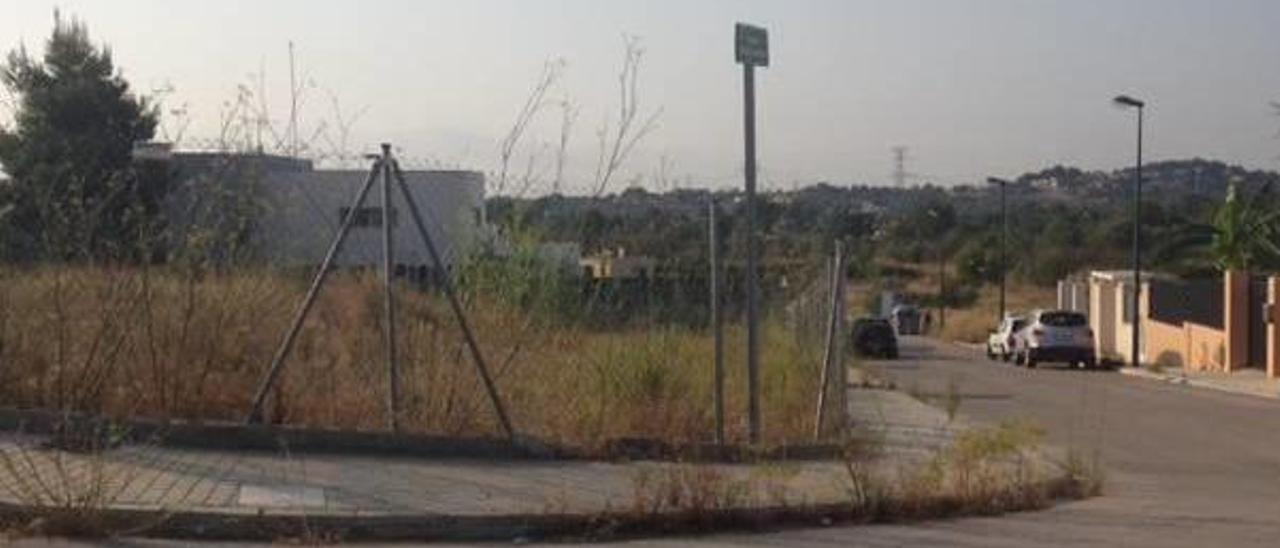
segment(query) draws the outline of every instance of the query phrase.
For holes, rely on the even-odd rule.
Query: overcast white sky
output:
[[[1108,104],[1115,93],[1129,93],[1148,100],[1148,157],[1155,159],[1200,156],[1266,169],[1280,169],[1280,123],[1269,103],[1280,98],[1280,4],[1270,0],[892,0],[666,0],[270,1],[120,0],[76,1],[6,0],[0,23],[0,48],[39,48],[50,30],[55,6],[86,21],[94,39],[110,44],[125,75],[142,92],[172,84],[168,106],[188,105],[192,121],[188,137],[214,137],[221,103],[234,97],[236,86],[264,67],[276,122],[287,116],[287,43],[295,41],[300,69],[350,111],[368,109],[353,130],[354,148],[361,152],[389,139],[408,157],[485,170],[496,168],[499,142],[546,59],[561,57],[569,63],[561,89],[582,107],[570,154],[570,171],[580,179],[594,168],[594,130],[614,105],[623,32],[642,37],[647,50],[640,89],[643,106],[664,108],[660,128],[644,142],[622,178],[652,177],[665,155],[669,173],[698,187],[741,184],[741,73],[732,58],[732,25],[740,19],[770,28],[773,65],[757,75],[761,164],[766,189],[816,181],[887,183],[892,169],[891,146],[910,147],[909,170],[945,184],[977,181],[988,175],[1010,176],[1056,163],[1110,169],[1132,162],[1133,118]],[[532,147],[557,140],[558,115],[549,110],[529,134]],[[331,116],[325,94],[315,92],[303,112],[304,127]],[[550,153],[541,153],[542,166],[549,169]]]

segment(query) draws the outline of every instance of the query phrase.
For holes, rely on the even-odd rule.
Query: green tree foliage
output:
[[[1217,266],[1224,270],[1246,270],[1260,263],[1274,265],[1280,257],[1280,251],[1275,244],[1278,228],[1277,219],[1280,212],[1264,209],[1269,203],[1269,186],[1252,199],[1241,199],[1234,184],[1229,189],[1225,202],[1214,215],[1213,226],[1212,251]]]
[[[114,65],[109,47],[93,45],[83,22],[63,19],[55,13],[54,31],[46,43],[44,57],[36,60],[23,47],[10,52],[0,71],[0,81],[18,101],[12,128],[0,129],[0,164],[12,180],[0,193],[0,243],[9,258],[31,259],[80,260],[99,258],[137,258],[147,253],[143,247],[151,244],[146,235],[154,232],[165,179],[162,173],[141,174],[130,167],[132,145],[152,138],[157,121],[156,109],[144,98],[136,97]]]
[[[1224,201],[1214,212],[1210,222],[1185,225],[1160,251],[1161,255],[1207,255],[1218,270],[1239,270],[1246,271],[1260,267],[1270,269],[1280,267],[1280,248],[1275,244],[1280,233],[1280,213],[1271,192],[1271,185],[1266,185],[1253,194],[1244,194],[1233,183],[1228,189]]]

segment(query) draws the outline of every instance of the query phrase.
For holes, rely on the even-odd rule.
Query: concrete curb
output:
[[[1280,399],[1280,393],[1264,390],[1252,390],[1236,386],[1231,386],[1209,379],[1203,379],[1183,374],[1177,374],[1159,373],[1140,368],[1128,367],[1123,367],[1116,369],[1122,374],[1132,377],[1171,384],[1181,385],[1227,393],[1269,399]]]
[[[657,440],[625,438],[608,441],[602,454],[590,454],[578,448],[553,446],[531,438],[518,438],[515,442],[494,438],[472,438],[294,427],[223,422],[169,421],[149,419],[115,419],[83,413],[60,413],[48,410],[0,408],[0,431],[70,438],[74,443],[90,447],[131,443],[186,449],[273,452],[285,449],[295,453],[397,456],[450,459],[523,460],[581,460],[588,461],[646,460],[729,464],[760,461],[813,461],[840,458],[843,448],[835,444],[808,443],[773,447],[719,446],[710,443],[672,445]]]
[[[0,520],[17,527],[28,526],[33,534],[58,534],[57,523],[65,526],[73,519],[85,531],[128,531],[130,536],[185,540],[274,542],[291,539],[329,543],[347,541],[418,542],[445,541],[460,542],[497,541],[618,540],[716,532],[764,532],[788,528],[829,526],[840,524],[902,523],[976,515],[990,515],[1040,510],[1046,505],[1022,503],[1017,497],[1003,497],[1003,507],[973,511],[947,496],[908,507],[896,508],[861,508],[849,502],[648,512],[642,511],[605,511],[596,513],[463,515],[433,514],[308,514],[300,511],[268,513],[240,512],[172,511],[161,508],[118,508],[96,509],[36,508],[0,502]],[[1047,506],[1084,498],[1075,479],[1057,476],[1032,486],[1045,492]]]

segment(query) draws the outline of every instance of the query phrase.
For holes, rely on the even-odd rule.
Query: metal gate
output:
[[[1267,348],[1266,337],[1266,308],[1268,299],[1267,276],[1251,276],[1249,283],[1248,306],[1249,314],[1248,327],[1249,367],[1265,368]]]

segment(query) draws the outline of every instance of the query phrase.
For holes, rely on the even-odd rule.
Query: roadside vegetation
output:
[[[242,421],[251,397],[305,289],[303,278],[268,271],[196,272],[148,268],[44,267],[0,270],[0,399],[16,406],[128,416]],[[707,330],[657,325],[600,330],[558,317],[541,319],[530,310],[491,296],[473,295],[467,309],[518,431],[546,440],[594,450],[617,438],[650,438],[672,443],[707,442],[711,426],[712,342]],[[301,334],[278,390],[272,394],[268,418],[276,423],[330,428],[383,429],[385,373],[380,324],[381,286],[374,275],[338,275],[331,280]],[[406,431],[466,436],[497,435],[499,431],[453,320],[441,297],[417,291],[403,290],[401,339]],[[766,325],[762,380],[767,440],[772,443],[802,440],[812,429],[812,403],[820,374],[817,358],[780,324]],[[726,421],[732,441],[741,441],[746,404],[741,367],[726,367]],[[742,363],[743,330],[734,325],[727,330],[726,364]]]

